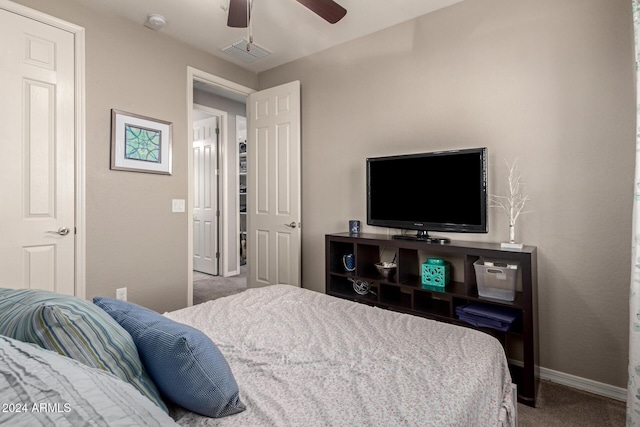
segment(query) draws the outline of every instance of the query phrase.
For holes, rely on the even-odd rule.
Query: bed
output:
[[[75,360],[47,360],[58,354],[0,336],[0,379],[0,389],[6,402],[16,401],[15,384],[29,381],[22,379],[25,368],[35,373],[39,364],[54,389],[87,383],[94,397],[79,390],[55,394],[56,411],[44,415],[52,417],[76,416],[80,405],[87,414],[109,410],[101,425],[117,424],[134,426],[143,418],[148,425],[218,426],[511,426],[516,424],[511,380],[503,348],[495,338],[475,330],[372,307],[286,285],[278,285],[249,290],[241,293],[161,315],[132,304],[98,298],[95,303],[132,335],[142,365],[136,390],[113,375],[87,368]],[[211,343],[204,353],[205,358],[214,353],[223,370],[213,381],[225,381],[236,389],[225,397],[230,403],[214,415],[201,415],[188,409],[195,398],[179,388],[190,381],[198,382],[212,370],[198,361],[189,368],[201,369],[199,374],[184,375],[176,365],[184,362],[184,356],[174,357],[161,349],[172,346],[156,335],[151,337],[130,319],[148,315],[161,333],[174,327],[187,329]],[[41,413],[0,414],[0,421],[29,425],[34,421],[42,422]],[[157,398],[145,379],[147,373],[156,385],[166,405],[148,403]],[[6,326],[16,322],[3,320],[0,314],[0,334],[7,335]],[[180,343],[192,353],[194,340],[181,338]],[[111,311],[109,304],[135,308]],[[74,375],[99,377],[80,382]],[[38,379],[29,387],[40,392]],[[134,395],[145,401],[136,405]],[[47,396],[39,401],[51,402],[52,397]],[[160,378],[166,374],[177,374],[172,377]],[[107,376],[113,384],[107,388]],[[0,307],[4,301],[0,291]]]
[[[514,424],[510,376],[503,348],[493,337],[475,330],[372,307],[286,285],[255,289],[165,314],[169,318],[201,330],[215,342],[224,354],[239,385],[247,410],[227,418],[207,419],[179,409],[173,416],[179,424],[187,426],[274,426],[287,425],[324,426],[328,425],[379,426],[506,426]]]

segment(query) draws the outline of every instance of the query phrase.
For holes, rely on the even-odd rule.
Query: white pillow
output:
[[[105,371],[87,366],[69,358],[31,344],[0,336],[0,408],[0,425],[23,426],[45,425],[66,426],[95,425],[144,426],[176,426],[175,422],[161,409],[132,385]]]

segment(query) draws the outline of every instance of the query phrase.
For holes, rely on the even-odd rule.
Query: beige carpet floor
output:
[[[533,408],[520,404],[518,406],[519,427],[613,427],[626,425],[626,403],[579,390],[548,381],[542,380],[538,392],[537,407]]]
[[[194,271],[193,274],[193,305],[198,304],[210,300],[238,293],[246,289],[246,272],[242,272],[240,275],[228,277],[214,276]]]
[[[538,392],[537,408],[532,408],[522,404],[518,404],[518,415],[519,427],[613,427],[626,425],[626,403],[593,394],[548,381],[542,380]],[[241,292],[246,289],[246,274],[227,278],[194,272],[194,304]]]

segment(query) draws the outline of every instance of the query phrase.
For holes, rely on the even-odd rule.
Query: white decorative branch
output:
[[[522,194],[521,189],[524,186],[521,182],[521,176],[518,172],[516,163],[518,159],[514,160],[513,164],[509,164],[505,158],[505,162],[509,171],[508,179],[509,191],[508,196],[489,195],[489,206],[493,208],[501,208],[507,215],[509,219],[510,243],[515,243],[515,224],[520,215],[530,212],[531,211],[523,211],[526,202],[530,200],[528,197]]]

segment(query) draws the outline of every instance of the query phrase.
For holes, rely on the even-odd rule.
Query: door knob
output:
[[[296,222],[292,222],[288,224],[283,224],[286,226],[290,228],[295,229],[297,225],[296,226]]]
[[[69,234],[70,233],[70,229],[66,227],[61,227],[56,231],[47,231],[47,233],[56,234],[60,235],[61,236],[65,236]]]

